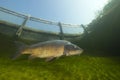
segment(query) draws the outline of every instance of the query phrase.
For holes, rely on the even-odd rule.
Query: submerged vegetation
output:
[[[77,57],[79,56],[76,56],[72,57],[68,57],[62,58],[58,60],[56,60],[52,62],[43,62],[43,60],[37,59],[30,61],[29,61],[25,59],[21,59],[13,61],[11,59],[5,58],[0,58],[0,79],[3,80],[23,80],[21,79],[30,80],[119,80],[120,76],[120,66],[119,62],[114,61],[116,60],[120,60],[120,57],[95,57],[85,56]]]
[[[17,60],[13,60],[12,61],[11,56],[15,54],[16,50],[16,48],[14,42],[14,38],[11,38],[0,34],[0,80],[47,80],[119,80],[120,78],[120,56],[118,56],[120,53],[119,54],[120,48],[119,49],[120,41],[120,36],[119,38],[120,30],[120,17],[120,1],[118,0],[111,0],[111,1],[108,5],[107,4],[103,10],[102,16],[102,17],[99,16],[93,21],[89,24],[87,29],[90,33],[89,34],[85,36],[79,41],[73,42],[75,43],[84,49],[85,49],[85,52],[80,56],[61,57],[60,59],[57,59],[51,62],[45,62],[44,59],[37,59],[39,58],[32,60],[27,60],[27,55],[22,56],[18,59]],[[114,4],[117,3],[117,6]],[[115,8],[110,8],[113,7]],[[29,43],[31,42],[26,42]]]

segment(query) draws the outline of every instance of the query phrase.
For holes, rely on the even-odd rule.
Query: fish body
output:
[[[47,61],[49,61],[53,59],[53,58],[57,58],[63,56],[63,55],[67,56],[81,54],[83,51],[83,49],[82,49],[76,45],[71,43],[71,42],[64,40],[50,40],[52,41],[48,41],[42,42],[28,46],[21,48],[20,49],[17,54],[19,54],[15,56],[14,59],[18,57],[19,55],[24,54],[30,54],[29,59],[32,59],[36,57],[43,58],[47,58],[46,62]]]

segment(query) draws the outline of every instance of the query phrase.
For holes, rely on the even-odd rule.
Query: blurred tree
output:
[[[95,49],[103,50],[113,52],[118,50],[119,52],[120,50],[120,21],[119,23],[120,19],[120,0],[110,0],[110,2],[102,9],[104,10],[99,11],[96,18],[88,25],[87,29],[90,33],[83,38],[80,43],[81,43],[84,48]],[[91,44],[92,46],[89,45]],[[87,36],[87,40],[86,38]]]

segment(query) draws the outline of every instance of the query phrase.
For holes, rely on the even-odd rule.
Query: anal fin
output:
[[[35,57],[36,59],[35,55],[31,55],[27,58],[30,60],[34,59]]]
[[[56,58],[54,57],[49,57],[48,59],[47,57],[45,61],[48,62],[53,60],[54,59]]]

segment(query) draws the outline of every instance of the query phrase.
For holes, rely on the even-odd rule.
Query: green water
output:
[[[29,60],[28,61],[27,56],[22,56],[18,59],[17,60],[13,60],[10,58],[16,51],[16,49],[12,39],[8,38],[9,37],[0,36],[0,80],[119,80],[120,78],[120,57],[118,56],[110,57],[90,56],[86,54],[97,54],[98,52],[99,51],[93,52],[84,52],[83,55],[79,56],[62,57],[51,62],[45,62],[44,59],[39,59]],[[101,51],[100,51],[99,53],[106,53]]]

